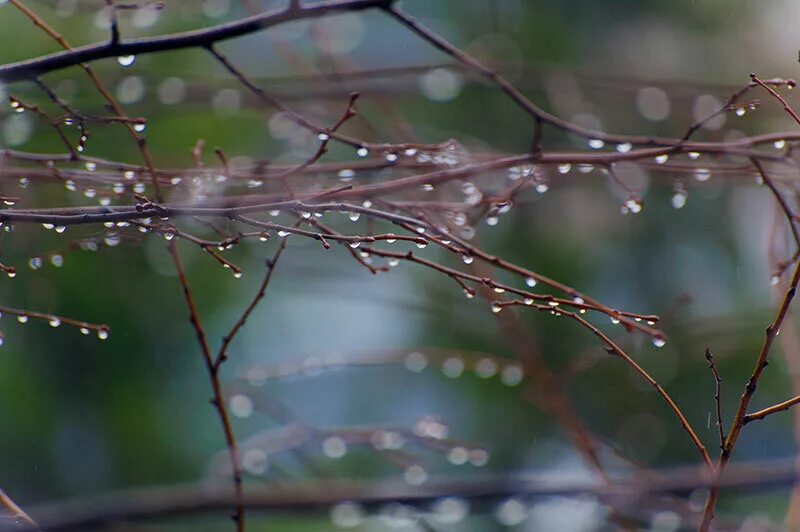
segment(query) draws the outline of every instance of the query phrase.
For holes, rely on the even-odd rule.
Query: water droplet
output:
[[[603,140],[597,139],[589,139],[588,142],[589,147],[593,149],[599,149],[603,148],[605,144]]]
[[[473,256],[468,254],[464,254],[463,256],[462,254],[462,261],[466,264],[471,264],[474,262],[474,258]]]
[[[95,171],[97,166],[96,163],[90,161],[85,163],[85,167],[87,171]]]
[[[423,353],[419,352],[412,352],[407,355],[404,362],[406,369],[410,371],[415,373],[419,373],[426,369],[428,362],[427,357]]]
[[[51,264],[55,267],[59,267],[63,266],[63,264],[64,260],[62,255],[58,254],[55,254],[51,256],[50,260]]]
[[[100,340],[105,340],[109,337],[109,333],[108,329],[102,328],[97,331],[97,335]]]
[[[628,211],[634,214],[639,214],[642,210],[642,203],[636,198],[631,198],[626,200],[624,206]]]
[[[369,153],[367,148],[363,147],[361,147],[357,149],[356,154],[360,157],[367,157],[368,153]]]
[[[40,268],[41,268],[43,260],[39,257],[32,257],[28,262],[30,268],[36,270]]]
[[[559,164],[558,167],[558,172],[561,174],[566,174],[570,172],[571,168],[571,164],[567,163],[563,163],[565,164]]]
[[[419,249],[423,249],[427,247],[428,243],[429,242],[422,240],[424,241],[418,241],[416,244],[416,245]]]
[[[411,485],[416,486],[421,485],[427,481],[428,475],[425,469],[419,465],[415,464],[410,466],[405,469],[403,477],[406,482]]]
[[[443,363],[442,367],[442,371],[445,376],[449,378],[456,378],[462,375],[465,367],[464,362],[460,358],[456,357],[448,357]]]
[[[318,137],[318,140],[325,142],[329,140],[330,140],[330,135],[326,133],[319,133],[317,137]]]
[[[735,114],[740,117],[745,115],[746,114],[746,110],[744,107],[740,107],[736,109]]]
[[[242,466],[247,472],[253,475],[260,475],[266,472],[268,464],[266,453],[260,449],[246,449],[242,456]]]
[[[23,314],[24,315],[18,315],[17,317],[17,321],[22,324],[27,323],[29,319],[28,316]]]
[[[146,124],[144,123],[136,123],[135,125],[134,123],[133,129],[137,132],[141,133],[142,132],[146,129]]]
[[[57,317],[51,317],[48,322],[51,327],[59,327],[61,324],[61,320]]]
[[[662,347],[667,344],[666,343],[666,338],[663,338],[665,337],[658,335],[656,335],[652,337],[652,342],[655,347]]]
[[[662,164],[666,163],[669,157],[667,154],[661,154],[655,157],[655,162],[658,164]]]
[[[524,502],[516,498],[511,498],[501,503],[496,509],[494,514],[497,522],[504,526],[515,526],[521,524],[527,518],[528,510]]]
[[[493,302],[491,305],[491,310],[493,313],[497,313],[501,312],[503,307],[502,306],[499,302]]]
[[[348,216],[351,222],[356,222],[358,221],[360,217],[360,213],[358,212],[350,212]]]
[[[618,144],[616,147],[616,151],[620,153],[626,153],[630,152],[632,148],[632,144],[630,143],[621,143],[623,144]]]
[[[239,418],[246,418],[251,416],[253,412],[253,402],[247,395],[241,394],[236,394],[231,397],[229,401],[229,407],[232,414]]]
[[[469,505],[467,501],[457,497],[448,497],[438,501],[432,505],[432,509],[433,515],[436,521],[450,525],[455,524],[463,520],[469,513]]]
[[[548,191],[549,187],[546,183],[540,182],[535,185],[535,189],[538,193],[542,194]]]
[[[398,158],[397,154],[393,153],[386,153],[385,155],[385,159],[389,162],[395,162]]]
[[[785,148],[786,144],[786,141],[784,140],[778,140],[773,143],[773,147],[776,149],[780,149],[778,150]]]
[[[353,528],[358,526],[364,521],[364,513],[360,505],[350,502],[343,502],[332,507],[330,511],[330,517],[332,524],[338,528]]]
[[[685,206],[688,194],[684,191],[677,191],[672,197],[672,205],[675,209],[679,209]]]
[[[531,288],[535,287],[538,283],[536,279],[534,277],[530,276],[525,278],[525,283],[526,285]]]
[[[67,226],[56,226],[55,228],[55,232],[61,234],[65,232],[67,228],[65,227]]]
[[[507,386],[515,386],[521,382],[524,375],[521,367],[515,364],[504,367],[502,372],[500,372],[500,380]]]
[[[489,452],[484,449],[477,448],[469,451],[469,460],[472,465],[478,467],[484,466],[488,463],[489,459]]]
[[[87,335],[90,333],[90,329],[84,326],[83,325],[80,329],[81,334]]]
[[[168,229],[163,232],[163,233],[164,238],[168,241],[172,241],[175,236],[175,232],[172,230]]]
[[[497,363],[493,359],[489,358],[483,358],[476,363],[474,371],[477,376],[481,378],[489,378],[493,376],[497,371]]]
[[[487,225],[491,226],[495,226],[499,223],[499,218],[496,216],[490,216],[486,218],[486,221]]]
[[[700,182],[704,182],[708,180],[711,176],[711,171],[706,168],[699,168],[695,170],[695,179]]]
[[[128,67],[132,65],[135,61],[135,55],[123,55],[125,56],[120,56],[116,59],[120,65],[124,67]]]
[[[347,451],[347,444],[345,440],[338,436],[331,436],[322,441],[322,445],[323,453],[328,457],[334,459],[339,459],[346,455]]]
[[[244,274],[240,271],[236,271],[238,272],[234,272],[233,277],[236,279],[241,279],[243,275]]]

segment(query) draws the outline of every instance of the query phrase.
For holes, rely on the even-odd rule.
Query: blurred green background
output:
[[[63,235],[22,225],[2,238],[2,262],[19,267],[17,278],[2,281],[2,304],[110,324],[113,333],[105,343],[65,327],[2,318],[5,341],[0,352],[0,486],[22,505],[133,487],[196,481],[216,474],[210,464],[223,443],[203,365],[163,240],[156,237],[95,251],[65,250],[68,241],[99,231],[72,227]],[[251,394],[256,406],[252,416],[233,420],[240,440],[280,426],[261,406],[277,397],[300,422],[322,429],[384,425],[411,428],[424,416],[436,416],[448,426],[450,437],[490,452],[486,466],[455,465],[440,453],[416,448],[413,454],[429,475],[479,475],[487,472],[534,471],[546,478],[589,478],[593,476],[554,419],[526,401],[524,387],[476,377],[471,370],[452,380],[440,372],[441,359],[457,354],[511,358],[513,350],[484,301],[466,299],[456,283],[407,264],[373,277],[342,249],[322,250],[318,243],[291,237],[267,297],[233,345],[224,375],[226,391]],[[495,227],[480,223],[476,239],[489,251],[568,284],[616,308],[665,316],[666,347],[656,350],[647,338],[601,323],[676,399],[711,451],[717,449],[712,380],[702,354],[708,345],[718,357],[726,414],[733,412],[776,304],[768,281],[774,266],[770,236],[776,218],[772,198],[748,176],[714,176],[704,184],[687,179],[688,199],[682,210],[671,205],[675,175],[630,166],[623,177],[643,192],[645,209],[637,216],[619,214],[624,193],[600,173],[552,175],[548,193],[527,191]],[[404,9],[454,43],[502,71],[535,102],[558,115],[611,132],[680,136],[699,113],[748,81],[748,75],[792,77],[797,73],[796,2],[593,0],[404,1]],[[529,143],[528,119],[497,90],[470,75],[381,13],[368,12],[294,24],[220,45],[259,84],[290,106],[329,123],[342,111],[348,91],[361,90],[360,113],[348,131],[379,141],[403,141],[409,132],[425,143],[457,138],[465,152],[520,153]],[[192,167],[190,149],[198,139],[223,148],[233,163],[302,161],[314,148],[314,138],[262,108],[205,53],[189,50],[138,57],[130,68],[105,59],[94,66],[131,115],[148,118],[147,139],[160,168]],[[592,432],[634,459],[656,469],[698,462],[696,452],[659,397],[617,360],[609,358],[588,332],[548,315],[519,314],[550,368],[560,373],[580,359],[593,361],[563,384]],[[238,281],[199,250],[180,244],[212,344],[216,346],[249,300],[277,243],[244,245],[226,254],[246,272]],[[156,35],[217,24],[281,5],[278,1],[168,1],[163,10],[143,9],[120,13],[123,38]],[[314,471],[337,477],[371,479],[400,478],[404,471],[367,447],[352,447],[343,459],[330,458],[317,437],[303,446],[305,465],[291,453],[278,453],[252,482],[306,478]],[[77,46],[108,38],[101,1],[29,0],[27,4]],[[584,500],[536,500],[520,530],[599,530],[608,527],[604,506]],[[790,414],[780,414],[746,428],[733,461],[787,458],[795,453]],[[11,5],[0,1],[0,62],[7,63],[55,51],[57,47]],[[720,515],[747,526],[784,520],[789,488],[766,492],[724,492]],[[52,131],[28,114],[17,115],[4,105],[0,115],[2,146],[32,152],[63,152]],[[762,109],[700,131],[698,139],[725,139],[793,127],[776,106],[766,100]],[[102,104],[77,68],[46,75],[44,80],[75,107],[102,115]],[[1,191],[35,207],[94,203],[53,184],[20,189],[7,173]],[[119,126],[96,126],[86,154],[137,163],[135,150]],[[788,372],[779,344],[753,405],[766,406],[791,396]],[[331,526],[324,515],[253,520],[252,530],[327,530]],[[254,387],[241,377],[251,368],[304,364],[313,370]],[[151,524],[146,530],[215,530],[229,525],[219,519]],[[437,525],[442,530],[490,530],[498,526],[489,515],[474,515],[458,525]],[[22,83],[0,88],[30,104],[49,105],[33,85]],[[314,372],[315,361],[333,358],[385,363]],[[679,527],[660,510],[642,518],[643,529],[670,530]],[[586,149],[582,142],[548,130],[547,149]],[[408,352],[425,352],[432,366],[419,375],[403,367]],[[64,267],[26,268],[29,257],[64,253]],[[350,149],[332,145],[327,161],[354,159]],[[430,248],[423,253],[456,267],[463,264]],[[336,227],[366,229],[365,221],[336,221]],[[503,175],[475,176],[491,190]],[[371,518],[361,528],[377,531],[389,525]],[[380,71],[352,79],[341,72]],[[378,171],[358,179],[381,180]],[[209,148],[205,163],[216,164]]]

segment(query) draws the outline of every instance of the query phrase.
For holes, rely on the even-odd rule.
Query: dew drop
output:
[[[51,327],[58,327],[61,325],[61,321],[60,319],[56,317],[52,317],[48,322]]]
[[[705,168],[698,168],[695,172],[694,176],[697,181],[701,182],[705,182],[711,177],[711,173],[709,169]]]
[[[684,191],[679,191],[674,194],[671,201],[673,208],[677,209],[681,209],[685,206],[688,194]]]
[[[97,331],[97,335],[100,340],[105,340],[109,337],[109,333],[108,329],[102,328]]]
[[[369,153],[367,148],[363,147],[361,147],[357,149],[356,154],[360,157],[367,157],[368,153]]]
[[[428,364],[427,358],[422,352],[414,352],[410,353],[405,357],[404,364],[407,370],[415,373],[419,373],[425,370]]]
[[[55,228],[55,232],[61,234],[63,234],[66,230],[66,226],[56,226]]]
[[[128,67],[132,65],[135,61],[135,55],[123,55],[125,56],[120,56],[116,59],[120,65],[124,67]]]
[[[616,151],[620,153],[626,153],[630,152],[632,148],[632,144],[625,142],[627,143],[618,144],[616,147]]]
[[[231,397],[229,401],[229,407],[232,414],[239,418],[246,418],[251,416],[253,412],[253,402],[247,395],[241,394],[236,394]]]
[[[491,310],[493,313],[497,313],[501,312],[503,307],[502,306],[499,302],[493,302],[491,306]]]
[[[658,164],[662,164],[666,163],[669,157],[667,154],[662,154],[655,157],[655,162]]]
[[[428,476],[427,472],[424,468],[419,465],[415,464],[410,466],[405,469],[403,476],[404,480],[410,485],[417,486],[421,485],[426,482]]]
[[[786,141],[784,140],[778,140],[773,143],[773,146],[774,148],[779,150],[785,148],[786,144]]]
[[[496,374],[497,370],[497,363],[493,359],[489,358],[483,358],[476,363],[474,371],[477,376],[484,379],[489,378]]]
[[[363,521],[364,517],[364,513],[360,505],[350,502],[343,502],[332,507],[330,511],[330,519],[334,526],[338,528],[354,528],[360,525]]]
[[[538,284],[537,280],[534,277],[530,276],[525,279],[525,283],[528,287],[532,288],[536,286]]]
[[[566,174],[570,172],[571,168],[571,164],[567,163],[563,164],[559,164],[558,167],[558,172],[561,174]]]
[[[516,498],[511,498],[500,504],[496,509],[494,514],[497,522],[504,526],[515,526],[521,524],[527,518],[528,510],[525,504],[520,500]]]
[[[21,315],[17,316],[17,321],[22,324],[27,323],[29,319],[28,316],[23,314],[24,315]]]
[[[666,340],[663,336],[657,335],[652,337],[652,341],[653,345],[658,348],[662,347],[666,344]]]
[[[603,140],[597,139],[589,139],[588,142],[589,147],[593,149],[599,149],[603,148],[605,144]]]
[[[445,376],[449,378],[457,378],[462,375],[464,370],[465,366],[464,362],[459,358],[455,357],[451,357],[446,359],[443,363],[442,367],[442,371]]]
[[[146,124],[144,123],[136,123],[133,127],[133,129],[137,132],[143,132],[146,128]]]
[[[462,261],[466,264],[471,264],[474,262],[474,258],[473,256],[468,254],[464,254],[463,256],[462,254]]]
[[[347,452],[347,444],[344,439],[338,436],[329,436],[322,441],[322,448],[323,452],[328,458],[337,459],[344,457]]]

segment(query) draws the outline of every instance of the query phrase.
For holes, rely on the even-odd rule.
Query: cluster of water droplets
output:
[[[350,501],[345,501],[332,506],[329,512],[331,523],[338,529],[352,529],[364,525],[367,520],[373,517],[386,527],[396,529],[406,529],[414,526],[423,517],[428,523],[449,526],[457,525],[469,517],[471,510],[469,500],[463,497],[446,496],[435,500],[425,508],[394,502],[388,503],[381,507],[374,516],[370,515],[361,503]],[[491,513],[493,520],[499,525],[505,527],[515,527],[525,522],[530,513],[530,504],[521,497],[511,497],[499,501],[492,506]]]
[[[487,379],[498,376],[501,382],[507,386],[515,386],[521,383],[524,378],[524,371],[520,365],[488,357],[484,357],[473,362],[472,369],[476,376],[482,379]],[[464,358],[456,356],[448,356],[441,362],[441,371],[444,376],[453,379],[461,377],[468,368]],[[413,373],[421,373],[430,367],[430,362],[427,356],[422,352],[414,351],[405,356],[404,365],[407,370]]]

